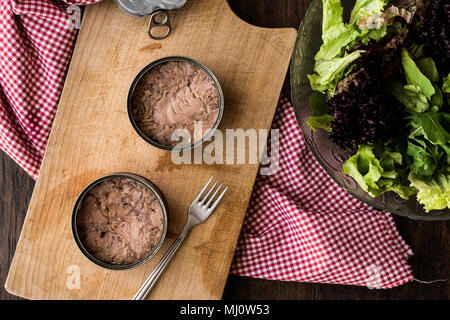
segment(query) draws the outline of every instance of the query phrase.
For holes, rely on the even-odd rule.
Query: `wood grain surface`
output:
[[[171,153],[149,145],[134,132],[127,115],[126,106],[128,90],[133,79],[144,66],[156,59],[167,56],[187,56],[201,61],[213,71],[220,81],[225,96],[225,111],[219,128],[224,134],[226,129],[269,129],[290,59],[297,32],[294,28],[268,29],[252,26],[239,19],[231,10],[225,0],[190,0],[184,7],[171,15],[173,31],[170,37],[158,42],[150,39],[146,33],[146,19],[138,19],[125,14],[111,0],[87,6],[40,172],[5,286],[10,293],[33,299],[126,299],[132,297],[186,223],[188,207],[206,181],[213,175],[229,186],[229,191],[220,206],[205,223],[194,228],[149,295],[149,299],[217,299],[221,297],[259,164],[190,164],[176,165],[172,162]],[[71,233],[71,210],[78,195],[93,179],[115,172],[130,172],[144,176],[156,184],[164,195],[169,207],[169,225],[166,240],[161,249],[153,259],[141,267],[126,271],[113,271],[102,268],[88,261],[77,248]],[[82,280],[79,289],[71,289],[66,283],[69,273],[78,270]],[[257,152],[247,144],[245,149],[238,152]],[[234,141],[233,137],[227,135],[224,139]]]
[[[424,284],[414,282],[389,290],[372,290],[362,287],[273,281],[234,276],[229,276],[223,296],[224,299],[448,299],[450,286],[447,282]],[[4,154],[0,152],[0,175],[1,179],[0,190],[0,275],[0,299],[19,299],[18,297],[7,293],[3,288],[7,273],[16,245],[34,185],[34,181],[29,177],[9,158]],[[450,222],[434,222],[414,221],[407,218],[394,216],[396,223],[401,234],[416,254],[409,260],[415,275],[418,279],[427,280],[449,277],[450,248],[449,230]],[[248,22],[259,26],[276,27],[293,27],[297,28],[309,4],[309,0],[285,0],[281,1],[265,0],[229,0],[231,8],[242,18]],[[290,91],[287,77],[282,92],[288,97]]]

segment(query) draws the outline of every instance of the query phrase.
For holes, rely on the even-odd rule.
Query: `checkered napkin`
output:
[[[62,1],[38,0],[0,0],[0,148],[12,158],[32,177],[36,179],[45,149],[62,87],[68,63],[72,52],[76,30],[70,27],[68,10],[69,4],[91,4],[99,0],[85,0],[81,1],[71,0]]]
[[[271,129],[279,129],[279,169],[275,175],[259,175],[256,180],[231,270],[233,274],[267,279],[293,281],[329,283],[357,285],[379,288],[390,288],[413,280],[413,276],[407,260],[413,253],[398,233],[391,214],[378,211],[353,197],[337,185],[318,163],[305,143],[292,106],[286,99],[281,97]]]
[[[240,238],[231,271],[233,274],[270,279],[362,285],[381,288],[389,288],[412,280],[412,273],[406,262],[411,252],[398,233],[390,214],[377,211],[353,198],[342,189],[325,173],[307,148],[295,118],[293,108],[286,99],[281,98],[272,127],[280,130],[279,144],[280,152],[279,170],[275,175],[258,176]],[[76,31],[68,27],[68,4],[90,4],[99,0],[62,1],[38,0],[0,0],[0,148],[10,156],[33,178],[37,177],[73,47]]]

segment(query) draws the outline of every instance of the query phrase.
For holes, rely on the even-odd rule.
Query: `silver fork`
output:
[[[219,181],[215,182],[204,197],[202,196],[213,179],[213,177],[211,177],[201,190],[192,203],[188,211],[188,220],[183,230],[170,247],[164,256],[149,276],[133,298],[133,300],[144,300],[150,291],[154,286],[160,277],[162,273],[173,257],[182,243],[189,233],[192,228],[197,225],[204,222],[211,214],[215,209],[223,197],[228,188],[227,185],[211,206],[211,204],[216,195],[217,195],[223,184],[220,184],[218,188],[215,188]],[[215,193],[211,194],[215,189]]]

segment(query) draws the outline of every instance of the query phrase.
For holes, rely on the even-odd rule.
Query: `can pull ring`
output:
[[[171,31],[171,27],[169,15],[167,11],[163,10],[157,10],[150,15],[150,18],[147,32],[150,37],[155,40],[160,40],[165,38],[169,35]]]

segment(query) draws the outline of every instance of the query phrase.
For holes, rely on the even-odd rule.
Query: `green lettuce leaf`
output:
[[[322,36],[323,44],[319,50],[315,57],[316,61],[325,60],[329,60],[338,56],[341,56],[345,47],[357,37],[358,33],[352,26],[348,25],[343,22],[343,9],[340,0],[323,0]]]
[[[388,31],[387,26],[385,25],[381,26],[381,27],[373,29],[369,29],[366,31],[361,33],[359,38],[363,43],[367,43],[369,39],[374,39],[372,40],[378,41],[385,37],[387,35]]]
[[[450,207],[450,172],[448,168],[442,172],[438,173],[431,179],[424,179],[410,171],[409,178],[412,186],[417,189],[417,198],[418,202],[425,206],[424,207],[425,211],[445,209],[445,208]]]
[[[430,80],[423,74],[409,55],[408,51],[404,48],[402,48],[401,55],[402,64],[404,69],[406,78],[407,84],[411,85],[415,85],[421,88],[422,91],[428,100],[436,92]]]
[[[420,136],[424,136],[429,142],[435,145],[447,145],[450,141],[450,132],[446,129],[450,127],[450,114],[443,113],[429,112],[425,112],[427,113],[422,113],[411,116],[410,125],[412,126],[413,130],[410,135],[412,137]]]
[[[340,0],[323,0],[322,37],[323,43],[315,57],[315,64],[314,68],[315,74],[308,75],[312,89],[325,93],[327,92],[332,97],[335,87],[339,80],[345,76],[344,72],[351,63],[360,56],[360,51],[355,51],[350,54],[345,54],[345,49],[349,44],[353,43],[359,34],[359,32],[354,26],[343,23],[343,9]]]
[[[381,0],[357,0],[350,16],[350,24],[355,25],[361,32],[357,39],[366,44],[371,39],[378,41],[391,32],[399,32],[403,28],[401,23],[395,17],[402,17],[408,25],[411,23],[414,14],[417,8],[416,4],[416,0],[403,0],[399,1]],[[386,6],[390,3],[392,4],[388,7]]]
[[[411,196],[416,194],[417,192],[415,188],[410,186],[404,186],[400,184],[396,184],[391,187],[390,186],[390,191],[392,191],[398,194],[401,198],[405,199],[409,199]]]
[[[443,80],[442,90],[446,95],[447,104],[450,105],[450,72]]]
[[[443,83],[442,90],[444,93],[450,93],[450,72],[444,79]]]
[[[367,44],[370,39],[379,40],[386,36],[388,29],[387,30],[388,20],[382,17],[383,11],[388,2],[387,0],[357,0],[351,12],[350,17],[349,24],[357,27],[360,33],[359,34],[357,40],[363,43]]]
[[[311,129],[314,130],[318,128],[321,128],[331,132],[330,122],[332,121],[333,117],[332,115],[326,114],[325,115],[319,116],[312,116],[308,117],[306,122]]]
[[[440,88],[435,84],[433,84],[435,91],[435,93],[431,98],[430,104],[434,107],[436,107],[432,109],[435,111],[439,111],[442,106],[444,101],[443,98],[443,94]]]
[[[343,49],[350,43],[355,40],[359,33],[352,27],[346,25],[339,30],[335,29],[333,30],[336,34],[332,40],[324,42],[315,57],[316,61],[324,60],[328,60],[342,55]]]
[[[322,40],[327,41],[332,40],[335,35],[340,33],[343,25],[344,27],[343,16],[343,8],[340,0],[323,0],[322,3],[323,7],[322,30]]]
[[[424,45],[419,45],[415,43],[412,43],[408,48],[407,50],[413,60],[417,60],[422,58],[424,54],[423,53]]]
[[[432,58],[428,57],[426,57],[417,61],[416,64],[417,66],[424,75],[434,83],[438,83],[439,79],[439,75],[435,64]]]
[[[366,19],[370,17],[375,16],[381,17],[385,6],[386,6],[388,1],[378,0],[357,0],[351,12],[350,17],[349,23],[354,24],[359,22],[361,18],[366,18]]]
[[[317,91],[314,91],[309,97],[309,104],[314,116],[320,116],[324,115],[328,113],[328,109],[325,95]]]
[[[419,140],[415,142],[421,142],[417,144],[409,140],[407,150],[407,155],[411,156],[413,160],[411,167],[412,171],[416,174],[423,176],[429,176],[433,175],[436,169],[436,163],[435,159],[431,153],[427,149],[425,142]]]
[[[357,153],[344,162],[342,172],[352,177],[360,186],[360,187],[370,195],[376,197],[387,191],[394,191],[402,198],[407,199],[415,193],[415,189],[401,184],[399,173],[402,162],[402,157],[400,153],[396,152],[392,152],[386,149],[377,150],[372,145],[359,145]]]
[[[348,54],[341,58],[335,58],[328,60],[317,61],[314,67],[315,74],[307,75],[310,81],[311,87],[313,89],[325,93],[328,91],[333,92],[336,86],[338,81],[344,77],[344,73],[346,69],[349,65],[351,63],[361,55],[362,50],[356,50],[349,54]]]
[[[406,107],[408,111],[415,113],[421,113],[426,111],[429,109],[429,105],[428,101],[426,97],[423,93],[420,87],[415,85],[407,85],[403,86],[398,82],[392,82],[387,86],[390,92],[400,103]]]
[[[308,117],[306,122],[312,130],[316,130],[317,128],[321,128],[331,132],[331,128],[330,123],[334,117],[327,113],[328,111],[325,95],[317,91],[315,91],[310,95],[309,100],[310,107],[313,113],[313,116]]]

